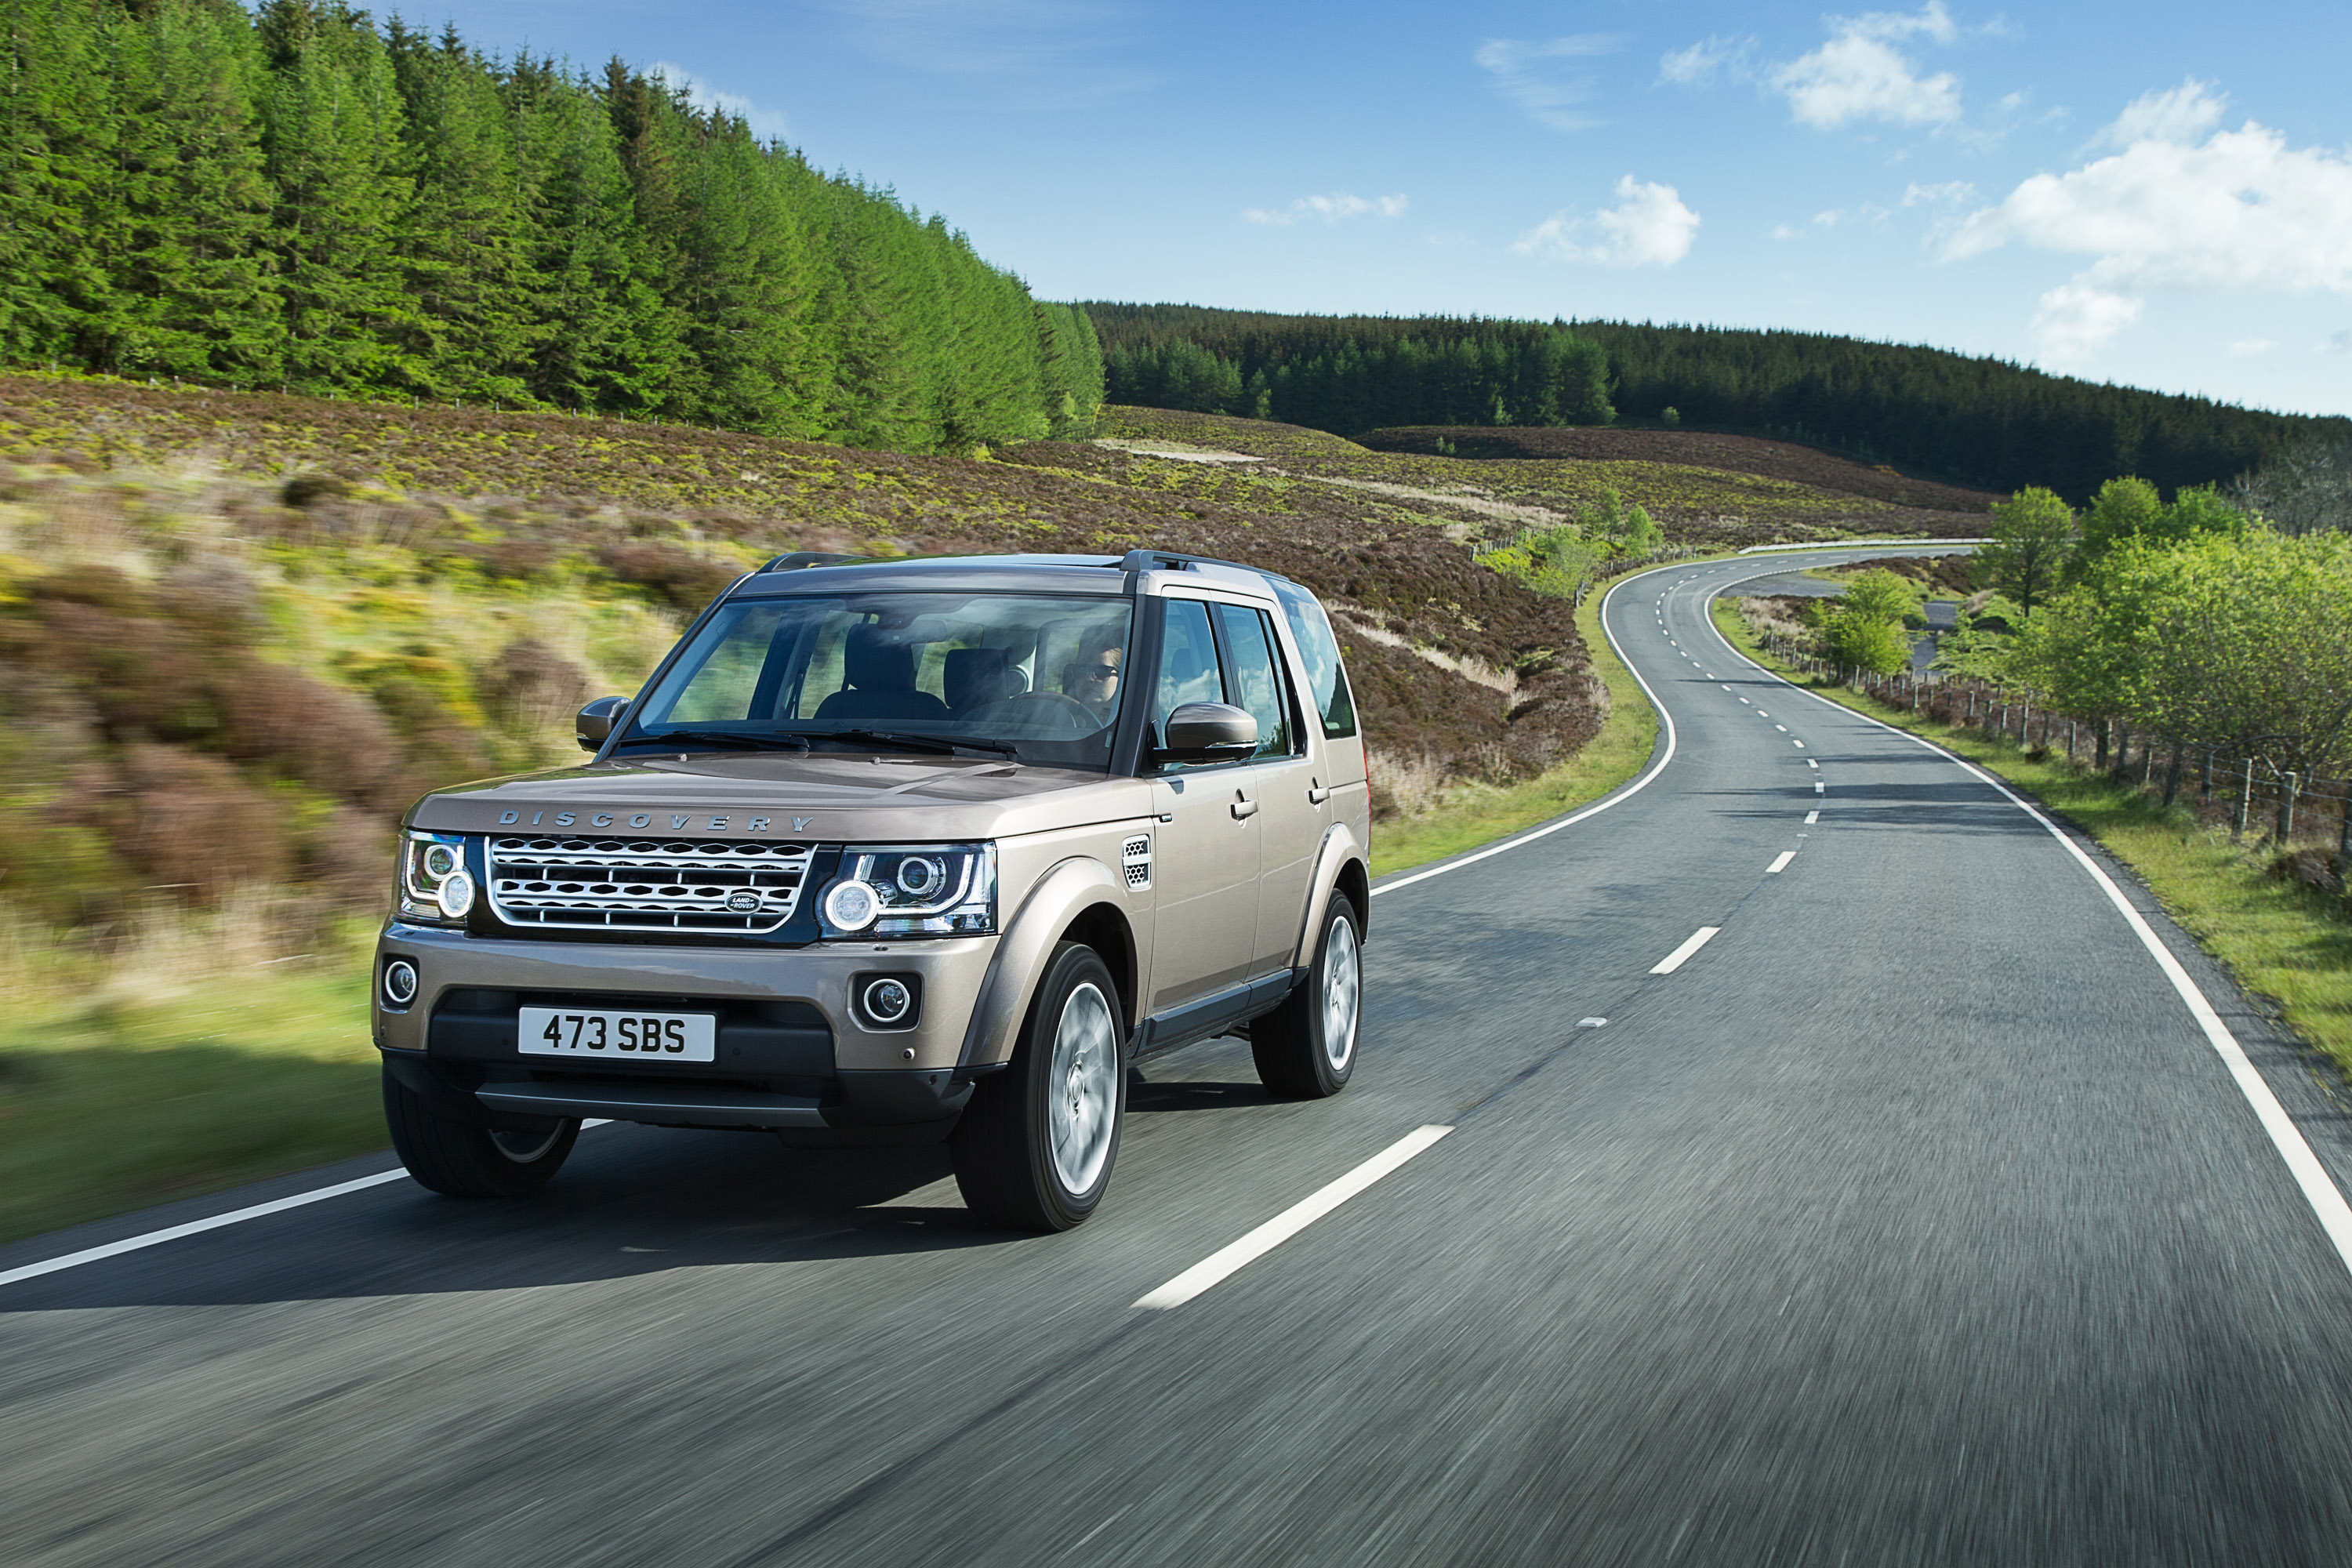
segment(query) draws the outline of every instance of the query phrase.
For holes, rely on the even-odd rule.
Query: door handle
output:
[[[1259,809],[1258,803],[1244,796],[1240,796],[1237,792],[1237,798],[1230,808],[1234,820],[1244,820],[1255,815]]]
[[[1306,795],[1311,805],[1319,806],[1328,800],[1333,793],[1331,789],[1320,786],[1318,782],[1311,782]]]

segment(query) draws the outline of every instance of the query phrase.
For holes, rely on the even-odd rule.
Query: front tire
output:
[[[1275,1094],[1296,1098],[1326,1098],[1339,1093],[1353,1074],[1360,1026],[1360,920],[1349,898],[1335,890],[1327,910],[1324,928],[1309,974],[1276,1010],[1255,1020],[1249,1028],[1253,1054],[1262,1083]]]
[[[1116,984],[1101,958],[1089,947],[1066,942],[1057,947],[1034,998],[1009,1066],[980,1079],[950,1142],[958,1184],[974,1217],[993,1226],[1048,1232],[1072,1229],[1093,1213],[1108,1186],[1123,1122],[1126,1079]]]
[[[387,1068],[382,1079],[386,1119],[395,1150],[412,1177],[428,1189],[452,1197],[520,1197],[542,1188],[561,1168],[575,1142],[581,1125],[576,1119],[564,1119],[551,1131],[529,1132],[496,1131],[482,1126],[434,1115],[423,1097],[398,1081]]]

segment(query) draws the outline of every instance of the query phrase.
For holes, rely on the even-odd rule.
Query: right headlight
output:
[[[996,867],[993,843],[879,847],[850,847],[844,852],[838,875],[821,894],[819,910],[825,936],[835,938],[991,934],[996,931]]]
[[[408,831],[402,837],[399,912],[403,920],[436,925],[463,926],[478,889],[466,865],[465,840],[462,836]]]

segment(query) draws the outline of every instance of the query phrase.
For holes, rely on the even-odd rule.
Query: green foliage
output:
[[[759,142],[740,118],[695,107],[682,89],[613,63],[596,79],[530,58],[488,59],[446,28],[436,39],[335,0],[268,0],[252,16],[217,0],[0,0],[0,358],[336,396],[552,407],[913,450],[954,450],[1086,429],[1102,398],[1101,351],[1083,313],[1034,302],[1020,280],[982,261],[962,235],[859,183],[820,175],[789,148]]]
[[[2032,486],[1992,506],[1989,542],[1979,549],[1977,558],[1985,577],[2017,600],[2022,613],[2030,618],[2037,598],[2046,598],[2057,584],[2074,547],[2074,514],[2063,500],[2046,488]]]
[[[1081,308],[1103,334],[1108,395],[1111,402],[1266,418],[1349,434],[1397,425],[1549,426],[1604,423],[1612,419],[1605,356],[1560,325],[1468,319],[1319,318],[1088,302]]]
[[[2135,539],[2112,552],[2095,578],[2065,594],[2021,643],[2021,664],[2057,703],[2078,711],[2118,714],[2137,727],[2179,742],[2263,756],[2308,775],[2352,766],[2352,539],[2331,533],[2288,538],[2260,529],[2235,535],[2216,529],[2179,542]]]
[[[1850,581],[1842,596],[1842,608],[1875,619],[1904,623],[1917,613],[1919,603],[1918,589],[1913,582],[1886,568],[1875,568],[1859,573]]]
[[[1880,674],[1890,674],[1909,667],[1912,639],[1901,622],[1830,601],[1812,612],[1826,654],[1841,664]]]

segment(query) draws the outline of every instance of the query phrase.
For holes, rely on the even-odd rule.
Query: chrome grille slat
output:
[[[543,929],[765,934],[783,925],[795,910],[814,847],[806,844],[715,841],[662,837],[499,835],[488,840],[488,893],[494,910],[506,924]],[[759,908],[741,911],[726,909],[730,896],[747,891],[759,895]]]

